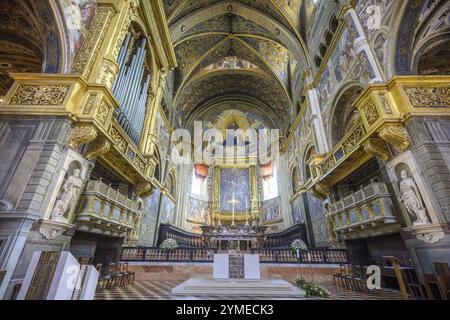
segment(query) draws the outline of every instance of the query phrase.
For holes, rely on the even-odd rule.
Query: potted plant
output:
[[[176,240],[171,238],[169,238],[165,240],[160,244],[159,249],[164,252],[168,252],[168,253],[176,251],[179,247],[179,246]]]

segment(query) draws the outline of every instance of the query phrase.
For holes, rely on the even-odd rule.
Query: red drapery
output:
[[[208,174],[209,167],[207,165],[203,164],[195,164],[194,167],[195,173],[197,177],[203,180],[207,178]]]

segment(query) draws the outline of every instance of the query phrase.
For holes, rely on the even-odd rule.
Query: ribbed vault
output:
[[[183,120],[197,113],[199,108],[210,99],[216,99],[222,96],[247,96],[257,99],[269,117],[288,119],[293,117],[294,111],[291,98],[292,94],[292,80],[289,75],[295,70],[290,70],[292,65],[297,65],[299,61],[308,65],[304,43],[299,31],[301,27],[300,12],[303,1],[272,0],[258,0],[222,1],[206,0],[194,1],[173,0],[164,2],[171,35],[178,61],[178,67],[175,71],[174,89],[175,105],[180,116],[178,124],[183,126]],[[257,66],[257,70],[243,67],[238,70],[204,69],[221,61],[228,57],[236,57]],[[280,129],[287,129],[289,123],[280,124]]]

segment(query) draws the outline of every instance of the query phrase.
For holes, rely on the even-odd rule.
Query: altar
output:
[[[246,225],[239,227],[224,227],[203,225],[205,226],[201,226],[204,241],[208,247],[215,248],[221,251],[228,251],[232,250],[237,251],[248,251],[262,246],[265,239],[265,232],[268,228],[265,226],[251,225],[253,226]]]

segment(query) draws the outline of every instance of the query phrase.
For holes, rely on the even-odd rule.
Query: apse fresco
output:
[[[204,115],[203,118],[204,129],[209,129],[214,128],[219,130],[234,129],[236,128],[245,130],[250,129],[258,129],[267,128],[270,122],[267,117],[250,106],[242,104],[229,103],[231,104],[224,104],[219,106],[212,111]]]
[[[208,211],[208,207],[209,203],[206,201],[195,198],[189,195],[188,202],[187,219],[193,222],[204,223],[209,223]]]
[[[69,48],[70,55],[73,59],[78,51],[80,49],[86,33],[97,9],[97,0],[59,0],[59,4],[63,13],[65,20],[67,36],[67,40]]]
[[[174,224],[175,222],[175,216],[176,206],[174,202],[168,197],[166,195],[162,195],[160,213],[160,222],[163,223],[170,224]]]
[[[139,235],[139,245],[146,246],[152,246],[154,238],[156,221],[157,217],[159,200],[160,196],[160,190],[156,189],[152,195],[143,201],[143,207],[142,218]]]
[[[264,201],[262,201],[260,205],[261,207],[260,209],[265,221],[268,222],[274,221],[278,220],[282,218],[281,213],[281,201],[279,196],[275,198]]]
[[[224,168],[221,170],[220,187],[220,212],[232,212],[233,207],[232,204],[233,195],[236,202],[234,206],[235,212],[244,212],[249,211],[250,203],[250,191],[249,168]]]
[[[354,51],[348,27],[342,32],[341,38],[329,60],[322,74],[318,87],[319,104],[323,107],[331,100],[330,98],[336,93],[340,85],[349,73],[351,66],[356,60],[356,53]]]
[[[392,5],[396,1],[388,0],[359,0],[356,9],[361,20],[360,20],[366,32],[369,36],[373,35],[375,32],[381,28],[383,20],[386,14]]]
[[[203,69],[206,70],[221,70],[242,69],[258,69],[259,67],[253,64],[246,60],[239,58],[235,56],[228,56],[219,62],[215,63],[214,63]]]

